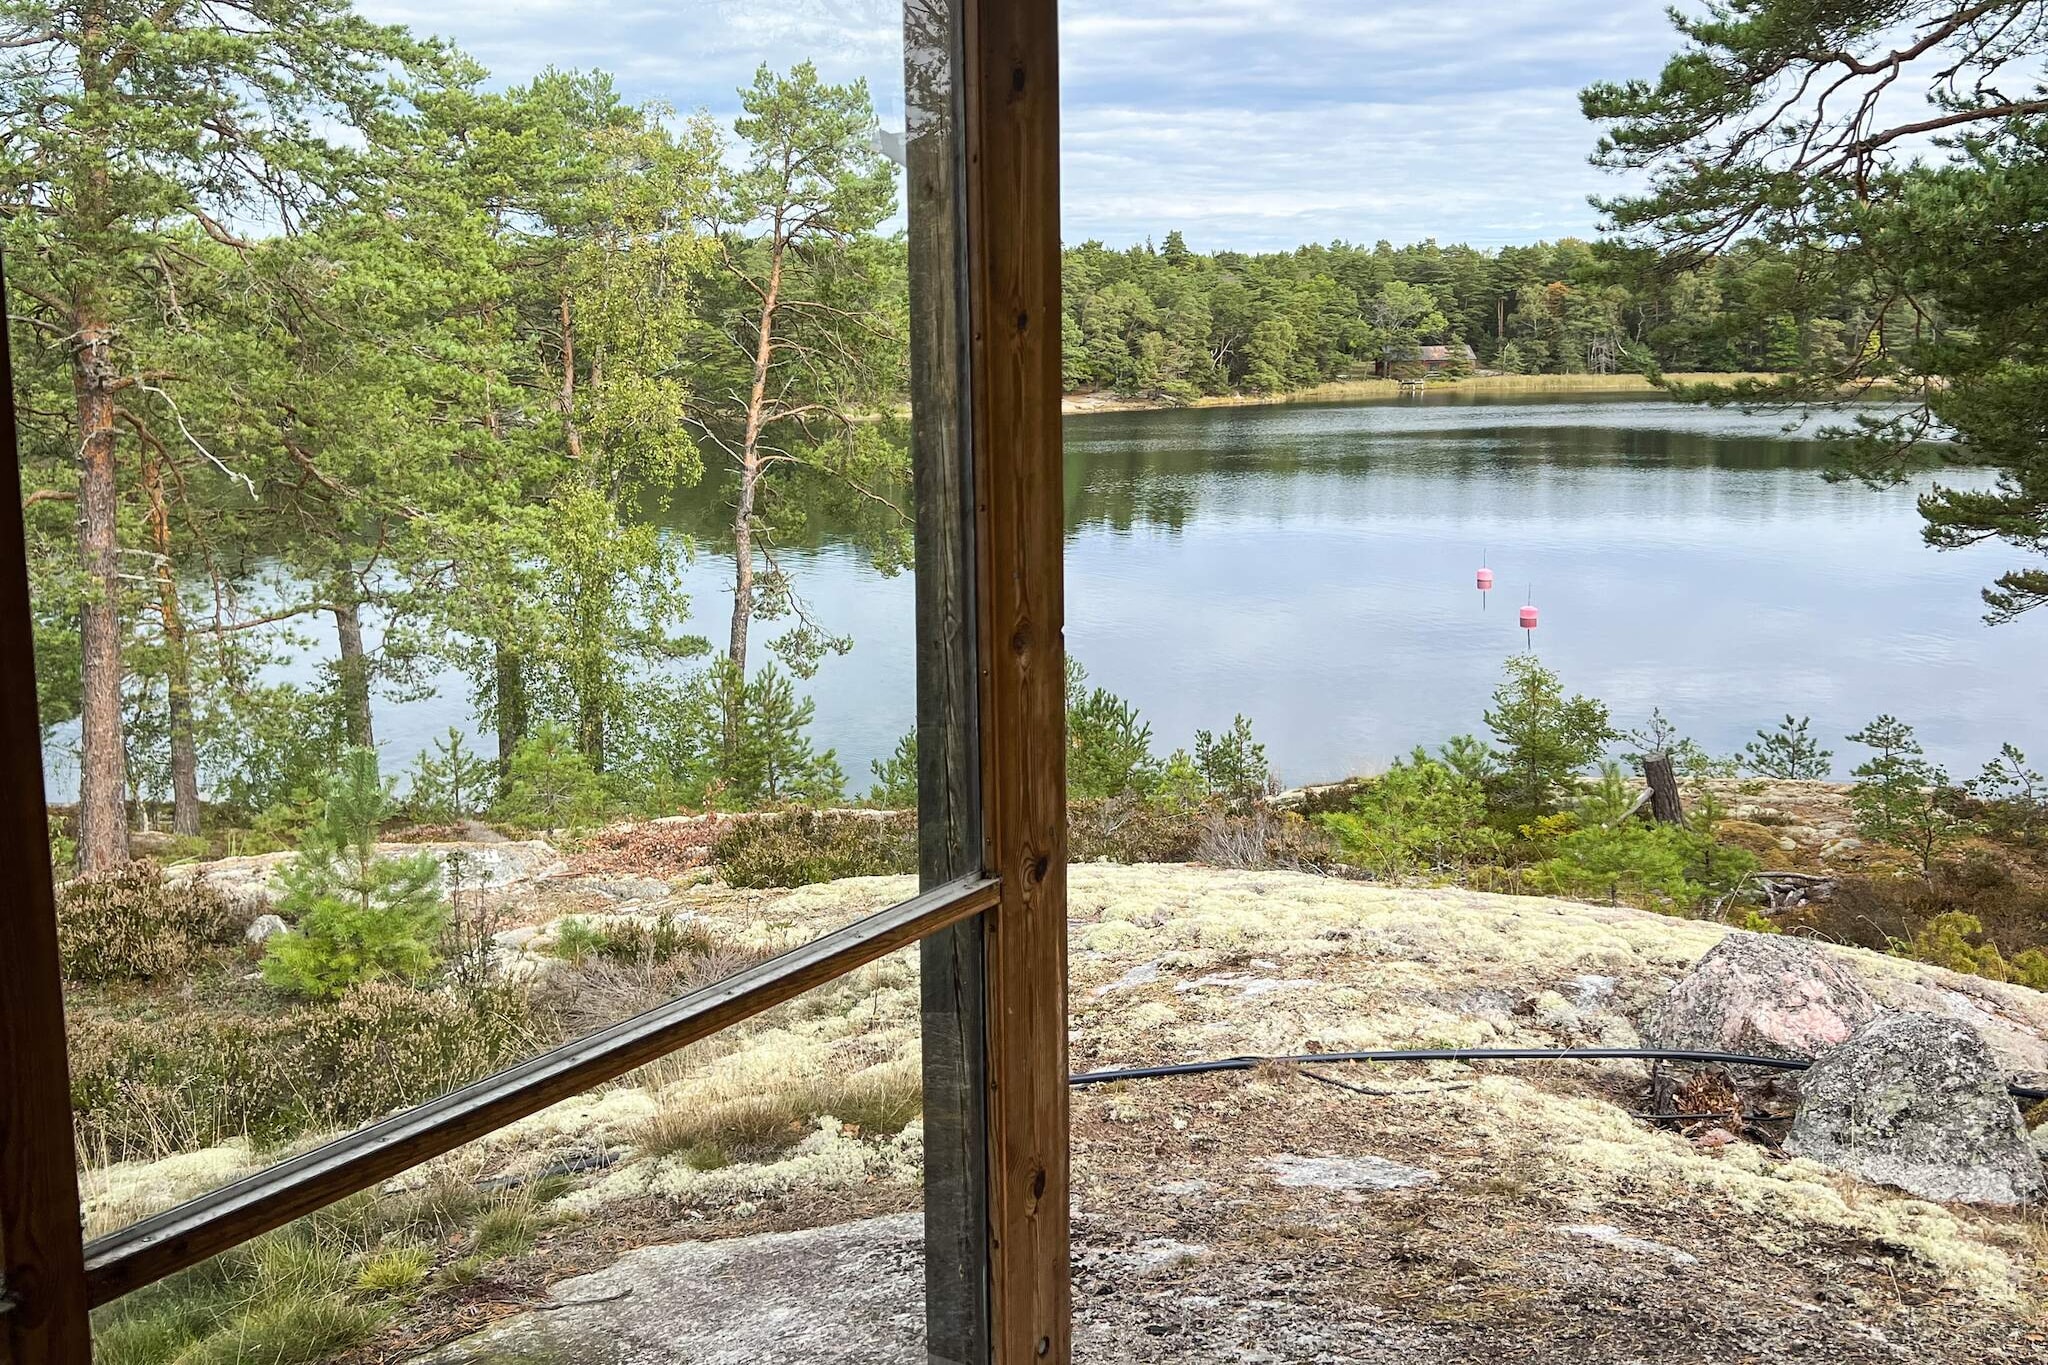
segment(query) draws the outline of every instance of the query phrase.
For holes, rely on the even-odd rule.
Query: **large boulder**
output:
[[[1819,1060],[1804,1076],[1801,1101],[1787,1145],[1791,1152],[1873,1182],[1891,1185],[1928,1200],[2007,1206],[2035,1202],[2048,1192],[2048,1178],[1990,1047],[1971,1026],[1954,1018],[1918,1013],[1884,1013],[1866,1024],[1844,1044]]]
[[[1642,1034],[1648,1047],[1718,1052],[1810,1060],[1845,1041],[1880,1009],[1851,967],[1814,942],[1787,936],[1737,932],[1721,940],[1682,977],[1647,1022]]]

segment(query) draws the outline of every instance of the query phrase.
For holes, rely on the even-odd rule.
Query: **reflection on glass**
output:
[[[911,594],[841,592],[904,577],[911,553],[902,14],[894,5],[717,4],[688,26],[455,13],[447,44],[377,25],[377,4],[286,17],[250,37],[225,10],[176,9],[115,44],[57,22],[0,51],[0,120],[27,150],[8,184],[9,264],[55,867],[59,876],[77,1137],[98,1231],[493,1072],[755,963],[912,893],[916,868],[914,694],[908,671],[846,731],[819,716],[865,651],[909,653]],[[786,894],[789,887],[879,873],[896,878],[850,893]],[[944,92],[945,53],[917,58],[922,83]],[[168,84],[130,85],[138,63]]]
[[[923,1166],[916,950],[905,950],[648,1067],[100,1310],[94,1322],[98,1358],[133,1365],[226,1361],[300,1362],[404,1358],[450,1342],[448,1360],[529,1359],[612,1359],[621,1345],[680,1359],[778,1344],[801,1321],[836,1332],[858,1310],[881,1359],[921,1359],[923,1321],[918,1199]],[[118,1165],[93,1172],[87,1183],[89,1232],[118,1226],[237,1173],[257,1158],[226,1147],[180,1162]]]

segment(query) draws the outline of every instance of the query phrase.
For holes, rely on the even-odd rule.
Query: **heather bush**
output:
[[[356,1125],[437,1096],[531,1054],[544,1036],[527,993],[507,985],[478,990],[421,990],[386,981],[358,986],[330,1004],[271,1015],[190,1012],[164,1016],[79,1014],[68,1031],[74,1117],[82,1150],[102,1160],[144,1158],[211,1145],[238,1135],[269,1146],[311,1131]]]
[[[1196,858],[1212,809],[1206,804],[1151,800],[1138,794],[1071,801],[1068,810],[1069,859],[1074,862],[1106,861],[1115,863],[1184,862]]]
[[[917,869],[916,818],[908,813],[875,814],[798,809],[738,821],[713,844],[713,857],[726,881],[737,888],[794,887],[849,877],[911,873]]]
[[[58,937],[63,971],[68,980],[87,983],[158,979],[188,972],[199,961],[238,941],[251,916],[215,888],[198,879],[166,886],[160,866],[152,860],[139,860],[109,871],[82,876],[65,885],[58,897]]]
[[[712,933],[700,922],[664,911],[650,923],[640,919],[624,918],[598,923],[580,918],[565,919],[556,926],[553,954],[580,966],[593,959],[640,965],[662,965],[680,957],[698,957],[712,952],[717,945]]]

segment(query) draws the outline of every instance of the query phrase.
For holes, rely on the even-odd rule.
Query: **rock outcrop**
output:
[[[1895,1187],[1929,1200],[2008,1206],[2039,1201],[2048,1191],[2048,1179],[1992,1051],[1974,1029],[1959,1020],[1930,1014],[1883,1013],[1808,1070],[1787,1150],[1866,1180]]]
[[[647,1248],[629,1253],[607,1269],[552,1285],[545,1310],[513,1318],[427,1358],[434,1365],[569,1365],[653,1365],[686,1361],[694,1365],[921,1365],[925,1358],[922,1215],[911,1213],[807,1230]]]
[[[1643,1035],[1648,1046],[1799,1059],[1813,1059],[1842,1043],[1879,1012],[1877,1004],[1851,967],[1814,942],[1778,935],[1734,933],[1710,950],[1683,976],[1647,1022]]]

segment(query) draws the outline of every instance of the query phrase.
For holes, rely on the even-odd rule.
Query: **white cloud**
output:
[[[1066,0],[1061,9],[1066,236],[1126,243],[1180,227],[1201,247],[1271,248],[1331,237],[1466,240],[1485,245],[1591,231],[1597,220],[1585,197],[1615,186],[1585,161],[1595,134],[1579,115],[1575,91],[1593,79],[1653,74],[1674,41],[1657,0],[1470,0],[1455,6],[1424,0]],[[549,66],[610,68],[628,95],[729,117],[756,64],[814,59],[829,80],[867,76],[886,122],[902,118],[898,0],[695,0],[605,8],[571,0],[363,0],[371,17],[450,37],[509,83]]]

